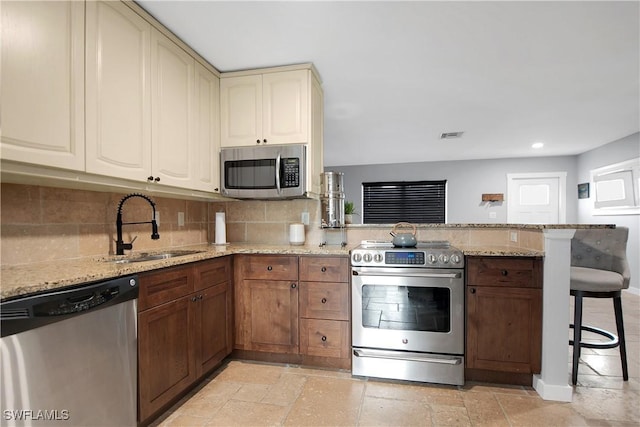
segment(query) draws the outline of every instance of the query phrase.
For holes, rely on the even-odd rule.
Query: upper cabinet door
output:
[[[4,159],[76,170],[84,170],[84,2],[32,2],[10,1],[2,3],[2,32],[1,113],[2,133],[0,148]]]
[[[309,143],[309,71],[305,70],[290,71],[264,74],[262,78],[263,88],[263,140],[274,144],[297,143]]]
[[[263,131],[262,126],[262,75],[257,75],[223,78],[220,83],[221,127],[221,146],[227,147],[255,145],[261,143]]]
[[[150,42],[151,25],[124,4],[119,2],[100,2],[88,1],[86,5],[86,53],[86,115],[86,168],[88,172],[135,180],[145,180],[151,173]]]
[[[154,29],[152,33],[152,78],[152,174],[162,184],[188,188],[192,187],[193,174],[191,162],[194,157],[193,106],[195,60],[190,55],[167,37]]]
[[[219,101],[220,85],[219,78],[196,61],[195,66],[195,101],[194,105],[196,122],[195,127],[194,157],[193,162],[195,172],[194,179],[194,189],[206,191],[219,191],[220,174],[219,169],[220,131]]]

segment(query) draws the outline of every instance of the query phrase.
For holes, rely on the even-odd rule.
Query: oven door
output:
[[[461,355],[464,353],[464,290],[463,269],[374,268],[352,267],[352,341],[353,347],[376,349]]]

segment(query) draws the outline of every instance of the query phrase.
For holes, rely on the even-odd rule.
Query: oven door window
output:
[[[228,189],[276,189],[276,159],[258,159],[256,160],[247,160],[225,161],[224,166],[224,171],[225,187]]]
[[[446,333],[450,332],[451,302],[451,293],[449,288],[439,287],[423,287],[380,285],[363,285],[362,290],[362,326],[368,328],[413,331],[425,331]]]

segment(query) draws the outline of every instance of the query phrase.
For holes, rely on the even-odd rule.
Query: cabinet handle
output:
[[[321,272],[326,272],[327,268],[326,270],[326,267],[323,266],[321,269]]]
[[[328,301],[327,300],[326,298],[322,298],[321,302],[324,304]]]
[[[272,269],[272,266],[269,265],[267,268],[268,271],[272,271],[273,267]]]
[[[292,289],[294,289],[298,286],[297,285],[296,283],[292,283],[291,286]]]
[[[501,274],[502,276],[506,276],[508,275],[508,271],[506,270],[501,270]]]
[[[326,336],[322,336],[321,340],[324,342],[326,342],[327,338]]]
[[[470,288],[470,292],[471,294],[475,294],[476,293],[476,289],[474,288]]]

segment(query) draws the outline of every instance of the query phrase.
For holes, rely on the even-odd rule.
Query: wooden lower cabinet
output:
[[[138,323],[138,358],[139,422],[143,423],[175,401],[179,396],[220,363],[232,350],[232,307],[231,268],[230,257],[225,257],[147,273],[140,276],[140,289]],[[182,295],[176,298],[176,288],[181,289]]]
[[[350,368],[349,285],[348,281],[349,261],[347,257],[302,256],[278,255],[236,255],[234,259],[235,291],[235,336],[234,349],[239,357],[281,362],[305,364],[346,369]]]
[[[467,268],[466,300],[467,304],[466,361],[465,376],[467,380],[489,381],[531,385],[532,374],[540,372],[541,365],[542,319],[542,260],[537,258],[475,257],[467,257]]]

